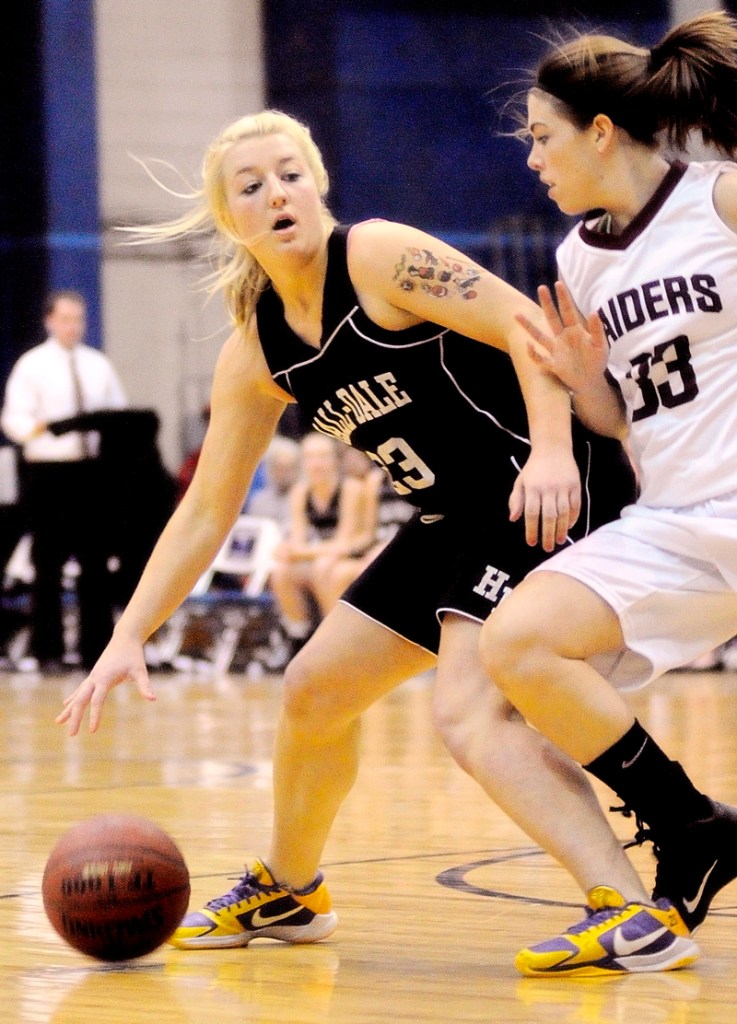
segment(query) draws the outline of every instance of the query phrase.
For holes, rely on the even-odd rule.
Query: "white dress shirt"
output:
[[[82,435],[76,431],[56,436],[47,430],[34,436],[39,425],[72,417],[80,413],[125,408],[128,402],[119,377],[107,356],[85,344],[77,344],[70,350],[50,336],[46,341],[24,353],[15,364],[8,378],[0,425],[9,439],[23,446],[25,458],[31,462],[46,462],[79,461],[83,456]],[[83,399],[83,410],[79,409],[69,356],[75,358]],[[96,455],[99,450],[99,434],[91,432],[85,435],[89,454]]]

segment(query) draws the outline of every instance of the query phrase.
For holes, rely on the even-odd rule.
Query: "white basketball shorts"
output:
[[[564,549],[532,571],[559,572],[579,580],[605,600],[618,616],[627,649],[591,661],[614,686],[624,690],[640,687],[669,670],[686,664],[737,634],[737,493],[685,507],[662,509],[633,505],[625,508],[620,519],[600,527],[584,539]]]

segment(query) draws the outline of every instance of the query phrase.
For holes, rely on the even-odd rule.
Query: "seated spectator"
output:
[[[323,556],[341,556],[353,550],[360,532],[362,518],[363,486],[359,481],[343,475],[336,441],[320,433],[309,433],[301,442],[302,477],[291,489],[288,534],[275,553],[275,563],[270,578],[270,586],[278,605],[291,657],[305,644],[322,614],[315,570],[316,561]]]
[[[372,462],[366,454],[356,449],[346,448],[343,463],[346,474],[362,482],[362,514],[361,527],[353,550],[341,555],[331,555],[320,558],[315,567],[320,603],[323,613],[327,613],[340,598],[346,589],[386,546],[402,524],[408,521],[414,513],[415,508],[397,493],[387,472]]]
[[[289,530],[290,520],[290,493],[299,476],[301,460],[300,445],[294,440],[277,434],[272,440],[263,459],[263,464],[265,479],[263,486],[250,493],[244,510],[249,514],[271,518],[278,524],[285,536]]]

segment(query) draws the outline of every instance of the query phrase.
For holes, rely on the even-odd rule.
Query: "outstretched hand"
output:
[[[90,673],[71,695],[65,698],[63,711],[54,719],[58,725],[69,724],[69,735],[74,736],[79,732],[85,711],[89,706],[89,732],[94,733],[99,727],[103,706],[108,693],[115,686],[128,680],[132,681],[143,698],[152,701],[156,700],[156,695],[151,689],[142,646],[136,642],[120,640],[114,637],[110,642]]]
[[[550,553],[557,545],[564,544],[569,531],[579,518],[581,504],[581,489],[580,474],[572,453],[565,453],[559,450],[546,456],[537,454],[533,450],[517,478],[509,500],[510,520],[515,522],[524,516],[526,542],[533,546],[540,541],[544,550]]]
[[[517,314],[516,318],[529,334],[528,351],[533,360],[555,376],[574,394],[585,390],[591,383],[600,379],[606,367],[608,354],[608,345],[601,319],[595,311],[585,319],[577,309],[565,284],[559,281],[555,284],[555,295],[557,306],[548,286],[540,286],[537,291],[539,302],[548,324],[549,334],[545,333],[523,314]]]

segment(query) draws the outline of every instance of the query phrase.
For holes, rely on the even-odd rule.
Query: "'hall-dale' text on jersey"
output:
[[[384,330],[369,319],[360,307],[347,269],[347,227],[336,227],[330,237],[323,307],[323,334],[319,350],[308,345],[287,325],[280,297],[269,287],[258,300],[256,315],[261,346],[274,381],[297,400],[313,428],[362,450],[390,473],[396,491],[427,514],[441,514],[457,507],[478,518],[504,507],[517,474],[530,453],[525,407],[512,362],[506,353],[427,321],[399,331]],[[618,447],[583,432],[577,445],[586,493],[593,469],[609,476],[609,491],[617,491]],[[598,520],[586,507],[579,521],[582,529]],[[609,506],[601,515],[613,515]]]

